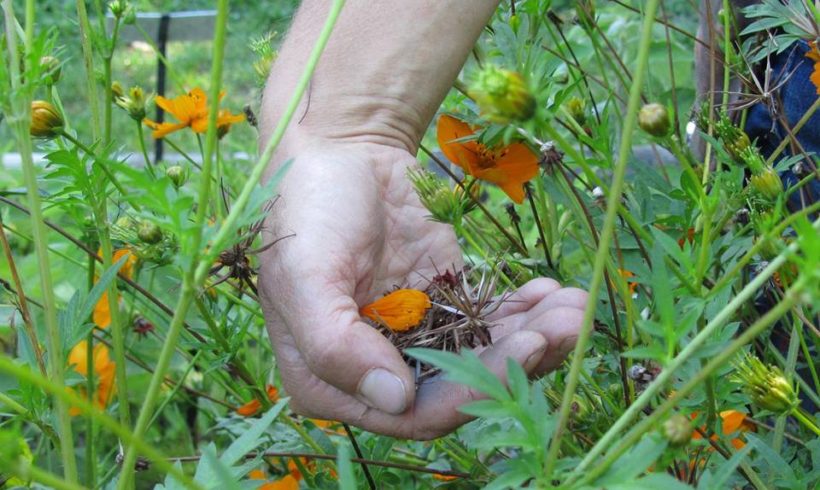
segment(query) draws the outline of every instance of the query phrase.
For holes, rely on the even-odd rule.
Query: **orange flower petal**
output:
[[[424,292],[413,289],[399,289],[359,309],[360,314],[386,327],[395,332],[405,332],[416,326],[421,322],[431,305],[429,297]]]
[[[100,328],[103,329],[107,328],[111,323],[111,316],[110,305],[108,299],[108,292],[104,291],[95,306],[92,315],[92,320],[95,325]]]
[[[114,380],[115,376],[115,364],[110,358],[108,347],[104,344],[100,343],[94,346],[92,360],[93,364],[95,388],[94,402],[98,408],[103,409],[107,406],[115,390]],[[73,347],[69,354],[68,365],[77,373],[84,376],[88,376],[88,345],[87,341],[82,341]],[[82,397],[87,395],[84,386],[79,386],[77,391]],[[73,416],[82,413],[74,406],[69,412]]]
[[[266,479],[266,475],[264,471],[261,469],[254,469],[248,473],[248,478],[252,480],[262,480]]]
[[[278,480],[262,484],[262,485],[258,487],[258,490],[299,490],[299,481],[291,475],[287,475],[282,478]]]
[[[262,405],[261,401],[257,399],[253,399],[239,407],[235,410],[238,415],[246,417],[252,416],[258,412],[261,409]],[[278,389],[272,385],[268,385],[266,390],[268,397],[271,402],[276,402],[278,399]]]
[[[442,151],[449,160],[463,169],[472,175],[473,169],[477,167],[480,160],[477,150],[477,143],[473,141],[467,142],[454,141],[459,139],[473,135],[474,132],[469,125],[449,115],[441,115],[438,122],[437,131],[437,138],[439,146]]]
[[[440,481],[446,482],[455,480],[459,477],[452,475],[447,475],[436,473],[433,474],[433,479]]]

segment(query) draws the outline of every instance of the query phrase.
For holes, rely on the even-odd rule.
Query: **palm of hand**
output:
[[[468,420],[455,409],[475,396],[469,389],[434,380],[416,391],[413,376],[396,349],[377,331],[359,319],[358,308],[397,286],[419,287],[438,272],[461,264],[461,254],[451,227],[429,221],[405,173],[415,159],[407,153],[393,148],[353,147],[329,149],[323,145],[323,151],[302,152],[287,173],[280,188],[282,198],[272,213],[269,239],[295,234],[267,250],[260,275],[261,296],[286,390],[293,398],[290,404],[295,411],[315,417],[345,420],[373,431],[411,438],[433,437],[449,431]],[[513,357],[529,370],[553,368],[558,355],[546,356],[545,336],[529,324],[551,308],[572,308],[570,323],[577,323],[583,298],[580,292],[555,296],[553,304],[543,305],[545,297],[559,288],[553,280],[520,289],[517,300],[503,307],[496,313],[495,346],[482,354],[491,369],[502,375],[507,357]],[[376,385],[363,379],[373,371],[380,371]]]

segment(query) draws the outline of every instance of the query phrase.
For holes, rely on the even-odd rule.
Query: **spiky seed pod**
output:
[[[475,100],[481,111],[482,115],[492,122],[506,124],[516,121],[526,121],[534,115],[536,107],[536,101],[525,81],[519,73],[490,65],[480,71],[475,80],[468,90],[468,94]]]
[[[48,102],[40,100],[36,100],[31,102],[31,117],[30,134],[35,137],[40,138],[54,138],[60,134],[64,125],[63,118],[55,107]]]
[[[747,134],[739,128],[733,125],[725,113],[721,113],[719,120],[715,124],[715,130],[722,141],[725,149],[734,160],[739,161],[743,161],[743,153],[751,148],[751,142]]]
[[[640,110],[638,116],[638,123],[640,128],[647,133],[653,136],[661,138],[668,136],[671,130],[671,121],[666,107],[658,103],[650,103],[643,106]]]
[[[413,185],[420,200],[430,213],[430,218],[434,221],[450,224],[457,224],[464,215],[474,209],[476,193],[480,188],[475,181],[471,184],[464,184],[469,190],[470,194],[465,193],[460,186],[455,189],[451,189],[442,181],[429,171],[410,169],[408,173],[408,177]]]
[[[694,429],[689,418],[681,414],[675,414],[665,421],[663,425],[663,433],[665,437],[673,447],[682,447],[687,445],[691,440]]]
[[[747,393],[755,405],[779,415],[789,414],[799,404],[799,400],[792,384],[785,377],[778,367],[771,365],[766,365],[756,357],[748,353],[735,363],[736,372],[732,377],[733,381],[741,385],[742,390]]]

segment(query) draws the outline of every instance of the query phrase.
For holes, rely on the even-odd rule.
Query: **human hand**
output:
[[[373,301],[397,285],[414,288],[440,271],[461,265],[461,254],[451,227],[430,221],[406,176],[407,167],[415,164],[415,158],[405,150],[369,143],[321,142],[303,146],[309,150],[299,151],[279,187],[281,197],[272,212],[266,232],[266,242],[293,233],[267,250],[262,258],[259,292],[281,375],[295,412],[312,417],[345,421],[371,431],[402,438],[427,439],[446,434],[471,419],[456,409],[480,396],[471,389],[443,381],[440,376],[427,380],[416,390],[414,376],[395,347],[376,329],[361,320],[358,307]],[[515,292],[491,317],[493,344],[479,353],[487,368],[504,379],[507,358],[515,359],[531,375],[539,375],[557,367],[574,346],[586,301],[586,293],[578,289],[562,288],[550,279],[534,279]]]

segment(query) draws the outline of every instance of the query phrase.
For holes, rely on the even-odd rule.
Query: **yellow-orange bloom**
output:
[[[437,136],[439,147],[449,160],[460,167],[468,174],[478,179],[496,184],[516,203],[522,203],[525,196],[524,184],[536,176],[538,172],[538,157],[524,144],[516,143],[497,149],[489,148],[475,140],[459,141],[476,133],[468,124],[448,115],[442,115],[438,120]]]
[[[395,332],[405,332],[415,327],[421,322],[431,305],[430,300],[426,293],[413,289],[399,289],[359,309],[359,313]]]
[[[157,139],[162,138],[175,131],[189,127],[196,133],[205,133],[208,126],[208,113],[207,94],[200,88],[195,88],[189,92],[172,99],[161,96],[156,96],[156,104],[166,112],[172,115],[179,122],[158,122],[145,118],[142,122],[153,130],[152,136]],[[243,121],[246,117],[241,114],[234,115],[227,110],[220,110],[217,116],[217,128],[224,134],[232,124]],[[220,101],[224,95],[224,92],[219,95]]]
[[[745,413],[735,410],[726,410],[719,413],[722,420],[722,432],[724,436],[729,436],[739,431],[742,432],[755,431],[755,425],[748,421]],[[746,443],[740,437],[731,439],[730,443],[737,450],[742,449]],[[693,441],[702,439],[700,432],[695,431],[692,436]],[[691,417],[696,418],[698,412],[694,412]],[[716,434],[709,439],[718,440]],[[703,426],[700,430],[706,432]]]
[[[261,409],[262,405],[261,401],[257,399],[254,399],[246,403],[236,409],[236,413],[242,416],[247,417],[253,416],[255,414]],[[278,399],[278,389],[272,385],[268,385],[266,390],[268,397],[271,402],[276,402]]]
[[[102,329],[107,328],[111,322],[111,315],[107,290],[101,296],[95,306],[92,316],[92,320],[95,325]],[[132,278],[137,259],[136,255],[126,248],[114,251],[111,262],[116,263],[123,257],[127,255],[125,262],[120,268],[119,273],[122,277]],[[102,256],[102,251],[98,249],[98,256]]]
[[[290,459],[287,464],[289,473],[280,479],[273,481],[264,483],[257,488],[257,490],[299,490],[299,482],[302,478],[302,474],[294,461]],[[266,477],[264,471],[260,470],[254,470],[248,474],[250,480],[264,480]],[[307,460],[301,457],[302,464],[307,464]]]
[[[818,50],[817,42],[810,42],[810,49],[805,55],[814,62],[814,69],[810,77],[811,82],[814,84],[817,90],[817,94],[820,95],[820,50]]]
[[[108,347],[104,344],[98,343],[93,347],[92,357],[95,387],[95,392],[92,397],[93,402],[99,409],[104,409],[107,405],[115,391],[114,379],[115,375],[115,363],[110,359]],[[81,375],[88,376],[88,341],[81,341],[71,349],[68,359],[68,365]],[[78,385],[77,390],[81,396],[87,397],[85,385]],[[81,413],[78,407],[71,407],[69,412],[72,417]]]
[[[627,281],[629,292],[631,294],[635,294],[638,286],[638,283],[628,280],[635,276],[631,271],[619,268],[618,271],[620,276]]]

